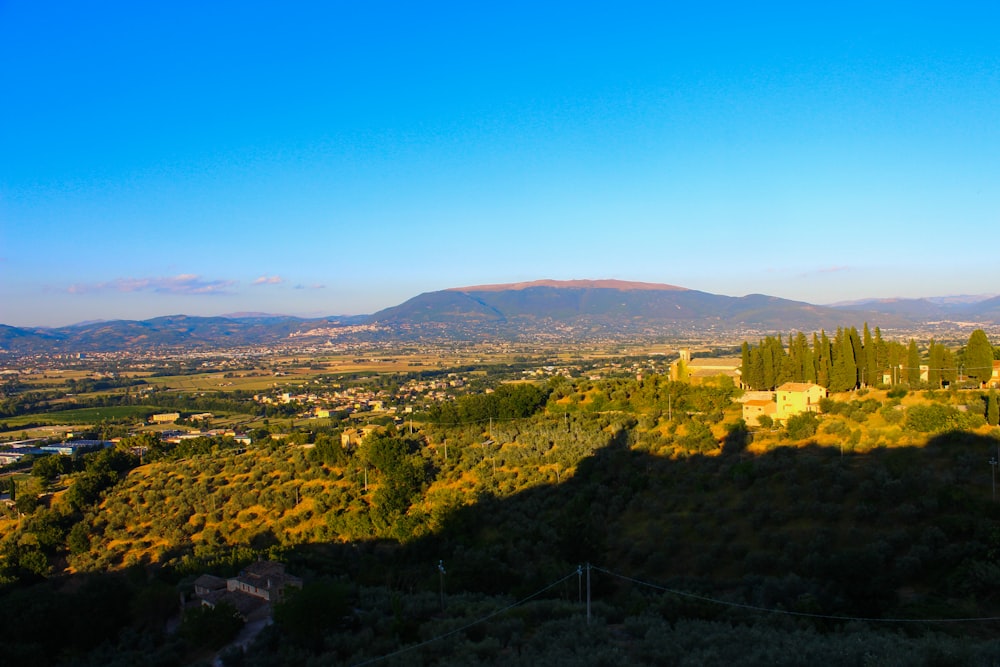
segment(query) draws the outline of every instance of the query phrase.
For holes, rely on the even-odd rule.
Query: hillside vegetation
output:
[[[655,376],[508,385],[491,394],[471,395],[425,415],[410,429],[376,431],[356,448],[344,449],[336,432],[302,432],[302,446],[264,440],[247,450],[222,437],[151,449],[143,466],[123,448],[88,457],[79,470],[34,477],[57,492],[23,517],[7,519],[0,551],[5,604],[23,612],[0,630],[7,653],[44,663],[111,664],[185,664],[202,656],[194,633],[164,634],[164,622],[176,612],[176,591],[205,571],[225,576],[256,557],[279,559],[307,581],[304,591],[276,611],[276,622],[248,653],[227,653],[232,664],[354,664],[465,628],[383,664],[799,664],[811,661],[859,665],[876,655],[887,664],[988,663],[998,650],[995,621],[947,623],[943,619],[1000,617],[1000,509],[992,493],[998,430],[986,424],[987,395],[980,391],[844,393],[824,402],[825,414],[796,417],[783,426],[750,432],[742,421],[733,386],[692,386]],[[585,623],[583,572],[592,563],[593,625]],[[48,642],[34,624],[64,620],[61,641]],[[102,623],[84,626],[67,611],[86,606]],[[493,613],[529,596],[532,600],[496,617]]]

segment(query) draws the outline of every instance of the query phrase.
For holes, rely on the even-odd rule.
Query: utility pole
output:
[[[992,473],[992,498],[995,503],[996,500],[996,475],[997,467],[1000,462],[997,457],[993,457],[987,462],[990,464]]]
[[[590,625],[591,621],[591,580],[590,575],[591,571],[591,567],[588,562],[586,566],[587,572],[587,624]]]
[[[445,605],[444,598],[444,575],[447,573],[443,565],[443,560],[439,560],[438,566],[440,585],[440,601],[442,610],[444,610]]]

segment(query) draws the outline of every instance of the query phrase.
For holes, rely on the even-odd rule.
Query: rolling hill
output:
[[[856,317],[846,317],[843,310],[757,294],[740,297],[724,296],[675,286],[619,281],[549,281],[457,288],[421,294],[397,306],[380,311],[372,316],[373,322],[396,327],[418,323],[436,323],[468,328],[483,324],[514,333],[546,324],[566,326],[596,333],[626,333],[653,327],[666,329],[703,327],[784,331],[795,329],[810,330],[841,327],[847,319],[863,318],[867,314],[850,312]],[[889,316],[894,324],[904,324],[903,318]]]
[[[1000,296],[911,299],[876,299],[824,306],[759,294],[731,297],[672,285],[614,280],[541,281],[462,287],[424,293],[374,314],[311,319],[251,313],[220,317],[167,316],[141,321],[95,321],[57,328],[23,328],[0,325],[0,353],[35,354],[170,349],[195,350],[277,344],[292,339],[318,339],[338,333],[357,340],[505,339],[514,340],[547,337],[574,340],[681,335],[701,333],[818,331],[870,322],[882,327],[909,330],[934,322],[1000,324]],[[347,328],[357,325],[374,325],[362,333]]]

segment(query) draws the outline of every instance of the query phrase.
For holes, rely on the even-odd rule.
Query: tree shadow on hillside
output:
[[[992,527],[1000,512],[992,499],[989,457],[997,451],[997,439],[960,432],[935,435],[924,448],[877,449],[865,454],[844,454],[838,447],[781,447],[760,456],[746,454],[744,436],[735,432],[719,454],[671,460],[630,449],[621,439],[580,462],[575,475],[560,484],[537,486],[504,498],[486,494],[479,502],[452,510],[437,533],[404,543],[376,541],[343,545],[301,545],[289,552],[289,560],[317,573],[348,575],[353,581],[394,587],[403,591],[468,591],[527,595],[589,562],[631,576],[691,590],[720,593],[745,603],[790,608],[820,608],[826,611],[874,618],[915,600],[938,599],[975,590],[979,600],[992,600],[1000,591],[986,576],[965,570],[963,563],[985,561],[1000,548],[1000,533]],[[623,584],[605,579],[596,587],[621,592]],[[441,576],[437,566],[441,561],[448,574]]]
[[[437,532],[407,541],[377,540],[302,544],[278,549],[274,533],[259,534],[257,547],[270,548],[307,582],[326,576],[399,592],[449,596],[468,592],[509,595],[518,599],[537,593],[589,563],[630,578],[741,605],[816,614],[867,617],[1000,616],[1000,584],[995,565],[1000,548],[1000,503],[993,501],[993,468],[988,461],[997,454],[998,439],[962,431],[933,436],[925,447],[884,448],[861,454],[842,453],[839,447],[780,447],[759,456],[747,453],[745,435],[733,431],[716,454],[667,459],[630,448],[625,433],[580,462],[575,473],[558,484],[538,485],[505,497],[492,494],[446,513]],[[44,646],[44,618],[65,607],[80,648],[91,648],[101,633],[88,633],[87,620],[94,609],[115,608],[102,621],[127,624],[136,607],[118,584],[82,586],[94,577],[69,576],[50,583],[61,591],[42,599],[33,588],[3,599],[17,603],[19,622],[8,624],[10,631]],[[735,608],[677,596],[594,571],[592,581],[594,597],[635,613],[651,610],[668,618],[732,619]],[[545,594],[577,602],[580,582],[573,577]],[[177,592],[160,588],[164,604],[151,605],[148,615],[155,623],[159,609],[172,605]],[[100,591],[100,604],[72,592],[77,587],[88,595]],[[741,618],[755,621],[760,615],[742,608]]]

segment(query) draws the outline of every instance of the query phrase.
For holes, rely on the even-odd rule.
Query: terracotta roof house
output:
[[[776,401],[759,399],[751,399],[744,402],[742,412],[744,422],[750,425],[759,425],[759,417],[766,416],[773,418],[777,408]]]
[[[789,382],[777,387],[776,396],[777,409],[775,415],[776,419],[783,420],[804,412],[820,412],[819,401],[827,396],[827,391],[824,387],[811,383],[799,383]]]

